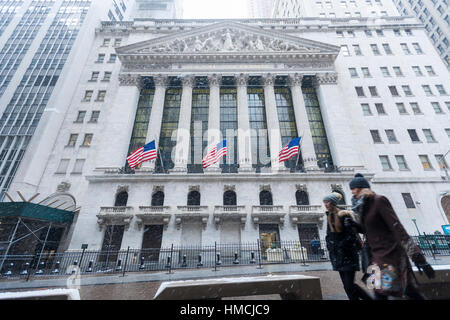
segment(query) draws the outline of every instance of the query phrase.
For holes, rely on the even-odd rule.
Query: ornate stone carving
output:
[[[188,191],[188,192],[195,191],[200,192],[200,185],[191,185],[193,186],[189,186]]]
[[[164,186],[153,186],[153,190],[152,193],[153,193],[160,192],[158,191],[164,192]]]
[[[297,184],[296,186],[296,190],[300,191],[304,191],[307,192],[307,185],[305,184]]]
[[[140,75],[130,74],[119,74],[119,82],[120,86],[135,86],[140,87],[141,85],[141,79]]]
[[[235,193],[236,189],[236,186],[234,185],[225,185],[224,188],[224,192],[229,191],[234,191]]]
[[[315,79],[315,85],[318,86],[326,84],[337,84],[338,77],[337,73],[325,73],[323,74],[316,74]]]
[[[195,77],[190,75],[186,76],[185,76],[181,79],[183,87],[188,87],[192,88],[195,84]]]
[[[303,77],[303,75],[301,74],[296,73],[292,75],[289,75],[289,82],[291,86],[300,86],[301,88]]]
[[[335,191],[339,191],[343,192],[343,188],[341,184],[331,184],[331,188],[332,192]]]
[[[127,185],[119,185],[116,192],[116,195],[122,192],[127,192],[128,194],[129,190],[129,186]]]
[[[271,186],[269,185],[260,185],[260,192],[263,191],[267,191],[271,192]]]
[[[216,30],[199,34],[184,38],[179,38],[168,42],[151,45],[136,52],[139,53],[193,53],[200,52],[204,53],[215,52],[291,52],[296,51],[313,53],[321,51],[317,48],[315,48],[308,44],[301,43],[302,39],[292,40],[276,38],[270,35],[264,35],[253,33],[235,28],[224,27]]]
[[[168,85],[168,77],[163,75],[157,75],[153,77],[153,79],[155,86],[163,87],[167,87]]]
[[[211,87],[216,86],[216,87],[221,85],[222,79],[221,75],[214,74],[209,76],[208,75],[208,80],[210,88]]]
[[[267,75],[263,75],[262,79],[265,86],[273,86],[275,82],[275,76],[272,74],[265,74]]]
[[[239,86],[247,86],[249,77],[247,74],[240,74],[236,76],[235,77],[236,81],[236,85]]]
[[[62,192],[60,193],[66,192],[70,189],[71,185],[69,182],[66,182],[65,181],[61,182],[57,187],[57,190],[55,191],[60,192]]]

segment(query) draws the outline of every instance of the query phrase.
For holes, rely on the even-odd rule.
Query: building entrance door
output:
[[[259,224],[259,231],[261,246],[261,253],[263,258],[266,258],[266,250],[270,248],[279,248],[281,247],[280,242],[280,237],[279,228],[278,224]]]

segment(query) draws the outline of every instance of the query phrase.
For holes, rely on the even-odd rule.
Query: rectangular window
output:
[[[110,44],[110,39],[109,38],[105,38],[103,42],[103,46],[102,44],[103,47],[108,47]]]
[[[92,95],[93,95],[93,91],[91,90],[87,90],[86,92],[85,90],[85,94],[83,100],[83,101],[87,102],[91,101]]]
[[[369,68],[365,67],[362,67],[361,70],[365,78],[371,77],[370,71]]]
[[[448,128],[445,129],[445,130],[448,137],[450,140],[450,129]]]
[[[402,49],[404,53],[404,54],[408,55],[412,54],[411,53],[406,43],[402,43],[400,44]]]
[[[419,66],[412,66],[412,68],[416,76],[423,76],[423,72],[422,74],[421,70]]]
[[[116,38],[114,43],[114,47],[118,47],[122,45],[121,44],[122,39],[120,38]]]
[[[412,209],[416,208],[415,205],[415,204],[410,193],[402,193],[402,196],[407,209]]]
[[[433,69],[432,66],[425,66],[425,70],[426,70],[429,76],[435,76],[436,74]]]
[[[102,80],[102,81],[107,82],[109,82],[111,78],[112,72],[104,72],[104,76]]]
[[[361,104],[362,109],[364,117],[365,116],[371,116],[372,114],[369,104]]]
[[[423,129],[423,132],[428,143],[435,143],[437,142],[434,137],[431,131],[431,129]]]
[[[365,93],[364,92],[363,87],[355,87],[356,92],[359,98],[360,97],[365,97]]]
[[[409,129],[407,130],[412,142],[421,142],[417,134],[415,129]]]
[[[448,169],[448,166],[443,155],[444,154],[436,154],[435,157],[440,169],[443,170]]]
[[[363,55],[361,49],[359,45],[353,45],[353,48],[355,55],[360,56],[362,56]]]
[[[423,169],[428,170],[433,170],[433,169],[429,160],[428,156],[426,155],[419,155],[420,160],[423,167]]]
[[[382,45],[384,50],[386,54],[391,55],[393,54],[391,49],[389,45],[390,44],[385,43],[383,44]]]
[[[391,143],[398,143],[398,142],[395,135],[394,130],[390,129],[386,129],[388,130],[385,130],[386,135],[388,139],[388,142]]]
[[[82,144],[83,147],[89,147],[91,145],[92,137],[93,139],[93,134],[85,134],[83,143]]]
[[[92,72],[91,79],[89,81],[95,82],[97,81],[99,76],[99,72]]]
[[[368,87],[370,92],[370,93],[372,97],[378,97],[378,93],[376,87],[374,86],[370,86]]]
[[[61,174],[65,174],[67,170],[70,159],[61,159],[58,167],[56,173]]]
[[[387,155],[380,155],[379,157],[382,167],[382,168],[384,171],[388,171],[392,170],[392,167],[390,163],[389,158]]]
[[[413,102],[411,102],[410,105],[411,109],[412,109],[414,114],[422,114],[421,110],[418,104],[419,103]]]
[[[381,141],[381,136],[379,135],[379,131],[377,130],[370,130],[371,135],[374,143],[383,143],[382,139]]]
[[[402,155],[396,155],[395,157],[400,171],[401,170],[409,170],[409,169],[406,162],[405,157]]]
[[[422,85],[422,87],[424,91],[427,96],[432,96],[434,95],[429,85]]]
[[[364,30],[364,31],[367,37],[372,37],[372,31],[368,29]]]
[[[390,73],[387,67],[380,67],[381,72],[384,78],[385,77],[391,77]]]
[[[344,56],[350,56],[350,53],[347,45],[341,45],[341,50]]]
[[[91,117],[89,121],[89,122],[93,123],[97,123],[98,121],[99,116],[100,112],[101,111],[92,111]]]
[[[410,85],[402,85],[402,88],[406,96],[413,96],[413,94],[409,86]]]
[[[370,46],[374,55],[381,55],[381,54],[379,50],[377,44],[371,44]]]
[[[96,62],[97,63],[103,63],[105,58],[105,54],[98,54],[98,56]]]
[[[393,68],[394,72],[397,77],[403,77],[403,74],[401,68],[397,66],[394,66]]]
[[[435,86],[438,91],[440,95],[445,95],[447,94],[445,89],[443,85],[435,85]]]
[[[396,103],[397,108],[399,112],[399,114],[403,115],[408,114],[408,113],[405,107],[404,103]]]
[[[82,123],[84,120],[86,113],[86,111],[79,111],[78,113],[77,120],[76,118],[75,123]]]
[[[358,77],[358,74],[356,68],[349,68],[349,72],[351,77],[356,78],[354,77]]]
[[[388,87],[390,92],[393,97],[398,97],[399,95],[398,91],[396,87],[397,86],[390,86]]]
[[[413,47],[415,50],[417,54],[423,54],[423,52],[419,44],[420,43],[412,43]]]
[[[443,112],[441,108],[439,103],[437,102],[431,102],[431,104],[436,114],[443,114]]]
[[[381,115],[386,115],[386,113],[384,107],[382,103],[376,103],[375,106],[376,109],[378,114]]]
[[[78,136],[78,134],[71,134],[69,138],[69,140],[67,146],[70,147],[74,147],[76,143]]]
[[[115,54],[110,54],[110,58],[108,62],[109,63],[115,63],[116,61],[117,55]]]
[[[106,91],[104,90],[100,90],[98,93],[96,101],[100,101],[100,102],[104,101],[106,93]]]
[[[72,172],[74,174],[81,174],[83,170],[84,162],[85,164],[85,159],[76,159]]]

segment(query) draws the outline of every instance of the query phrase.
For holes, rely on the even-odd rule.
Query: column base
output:
[[[176,167],[176,165],[173,169],[169,169],[169,173],[174,174],[187,174],[188,170],[187,171],[187,167]]]
[[[218,167],[209,167],[205,169],[204,170],[204,174],[221,174],[222,172],[222,168]]]
[[[242,174],[243,173],[254,173],[255,171],[255,169],[251,166],[240,165],[238,169],[238,173]]]

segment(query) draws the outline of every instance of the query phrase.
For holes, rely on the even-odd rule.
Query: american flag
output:
[[[152,160],[157,158],[156,146],[155,145],[155,140],[154,140],[143,146],[137,149],[131,154],[127,157],[127,160],[131,168],[133,169],[140,164],[146,161]]]
[[[288,160],[299,153],[300,143],[301,137],[298,137],[293,139],[284,147],[282,149],[279,153],[279,162],[282,162]]]
[[[214,147],[202,160],[203,169],[204,168],[206,168],[215,163],[222,157],[226,155],[227,149],[226,144],[226,140],[223,140],[223,141],[214,146]]]

